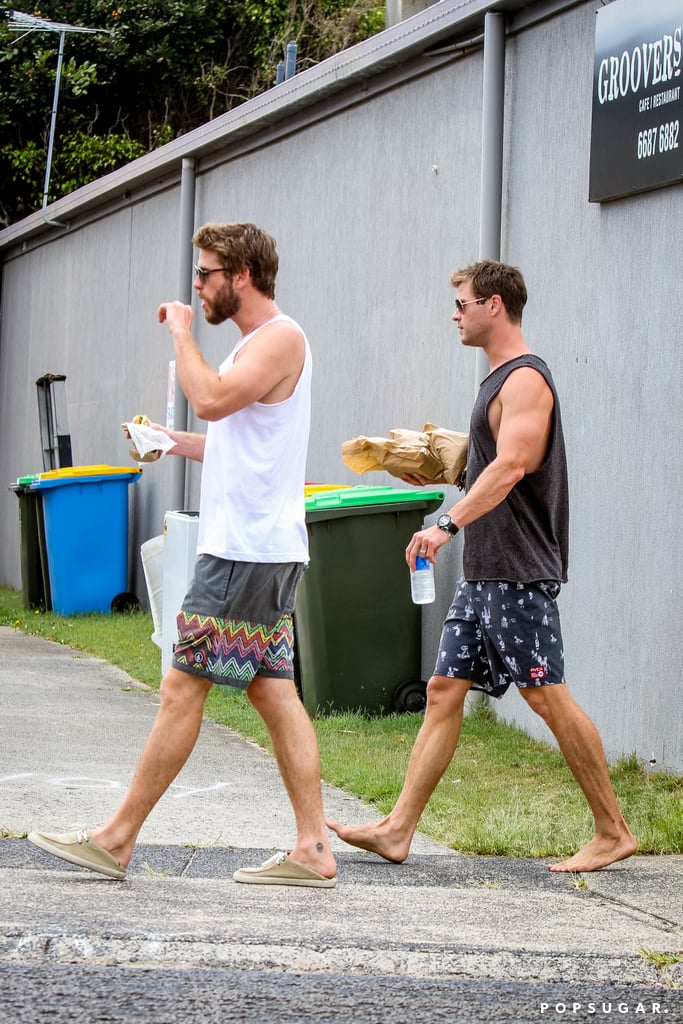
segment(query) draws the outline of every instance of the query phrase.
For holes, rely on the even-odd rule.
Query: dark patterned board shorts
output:
[[[444,622],[434,675],[471,680],[473,688],[500,699],[512,682],[519,688],[536,687],[564,682],[564,655],[559,612],[556,601],[561,585],[555,581],[537,581],[529,584],[500,581],[468,582],[461,578]]]
[[[282,679],[292,679],[294,642],[293,617],[297,586],[304,568],[302,563],[254,563],[236,562],[201,553],[197,558],[194,575],[177,618],[178,639],[174,646],[172,665],[178,670],[205,678],[216,684],[247,688],[256,675]]]

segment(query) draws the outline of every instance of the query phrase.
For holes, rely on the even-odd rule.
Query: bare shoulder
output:
[[[293,322],[287,319],[277,319],[263,325],[247,342],[237,354],[233,369],[233,381],[239,380],[241,391],[240,407],[253,401],[267,403],[283,401],[291,395],[302,372],[306,360],[305,340],[302,330]]]
[[[554,402],[552,390],[542,373],[532,366],[520,366],[512,371],[507,378],[500,391],[500,396],[502,404],[522,402],[536,404],[546,404],[551,408]]]
[[[293,342],[303,343],[304,335],[303,329],[293,320],[283,315],[283,318],[275,318],[271,321],[265,324],[259,334],[266,336],[277,337]]]
[[[266,323],[254,336],[245,347],[245,352],[250,349],[254,352],[275,351],[281,354],[303,357],[305,346],[305,337],[303,331],[295,322],[288,319],[281,319]]]
[[[287,318],[266,323],[252,336],[237,354],[235,364],[244,367],[249,364],[260,363],[276,360],[287,373],[286,367],[303,363],[305,352],[305,337],[301,328],[294,322]]]

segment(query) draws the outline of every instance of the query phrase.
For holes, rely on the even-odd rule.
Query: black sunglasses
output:
[[[196,264],[194,267],[195,276],[198,277],[201,283],[205,284],[209,275],[216,272],[225,272],[226,268],[221,267],[208,269],[203,268]]]
[[[459,299],[455,299],[455,307],[458,312],[463,313],[466,306],[473,303],[481,304],[487,301],[485,297],[483,298],[477,298],[470,300],[462,301]]]

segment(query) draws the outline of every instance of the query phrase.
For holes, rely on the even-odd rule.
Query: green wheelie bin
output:
[[[303,702],[311,715],[352,710],[374,715],[424,708],[425,684],[421,678],[421,607],[412,603],[405,550],[412,535],[421,528],[425,517],[443,504],[444,491],[359,486],[315,493],[306,498],[306,520],[309,537],[310,561],[299,587],[295,612],[295,670]]]
[[[23,604],[26,609],[40,609],[51,610],[51,600],[42,499],[40,494],[31,491],[31,485],[37,478],[37,474],[20,478],[9,488],[16,494],[19,502],[20,556]]]

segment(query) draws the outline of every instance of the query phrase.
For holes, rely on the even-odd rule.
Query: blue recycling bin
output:
[[[49,580],[53,612],[63,615],[91,612],[111,612],[113,599],[128,590],[128,486],[139,479],[142,469],[99,465],[67,468],[42,473],[30,486],[30,490],[39,492],[42,498]]]

